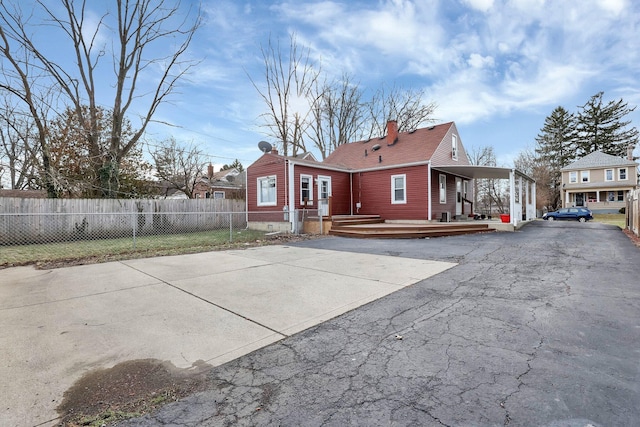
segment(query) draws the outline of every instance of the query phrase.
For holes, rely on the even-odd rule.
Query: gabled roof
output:
[[[296,155],[295,158],[302,160],[307,160],[316,162],[317,160],[314,155],[310,152],[304,152]]]
[[[418,129],[414,131],[398,133],[396,138],[392,141],[387,134],[382,137],[340,145],[322,162],[326,164],[352,169],[362,169],[415,163],[429,161],[453,125],[453,121],[439,125]]]
[[[623,158],[607,154],[600,151],[595,151],[570,164],[560,170],[592,169],[596,168],[613,167],[628,166],[633,167],[638,166],[636,162]]]

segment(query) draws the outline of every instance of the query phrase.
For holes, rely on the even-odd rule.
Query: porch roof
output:
[[[445,172],[452,174],[475,179],[485,178],[500,179],[510,179],[510,173],[513,171],[517,175],[519,175],[531,181],[536,181],[522,172],[515,169],[510,168],[487,166],[463,165],[450,165],[446,166],[434,166],[433,169]]]

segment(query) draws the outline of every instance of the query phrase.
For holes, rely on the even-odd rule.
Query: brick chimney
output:
[[[392,145],[396,143],[398,138],[398,125],[396,120],[389,120],[387,123],[387,145]]]
[[[210,180],[212,178],[214,173],[213,169],[213,165],[211,164],[208,165],[207,175]]]

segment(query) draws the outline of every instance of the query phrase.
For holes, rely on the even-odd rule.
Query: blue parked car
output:
[[[558,210],[554,212],[548,212],[543,215],[543,219],[552,221],[555,220],[576,220],[581,222],[585,222],[593,219],[592,211],[586,208],[582,207],[574,207],[570,208],[563,208]]]

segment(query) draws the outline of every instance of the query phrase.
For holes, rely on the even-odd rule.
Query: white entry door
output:
[[[324,216],[329,216],[329,198],[331,195],[331,177],[327,176],[318,176],[318,192],[319,204],[318,202],[319,215]]]
[[[461,178],[456,178],[456,211],[455,215],[461,215],[462,213],[462,182]]]

